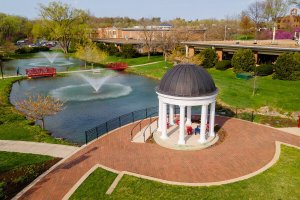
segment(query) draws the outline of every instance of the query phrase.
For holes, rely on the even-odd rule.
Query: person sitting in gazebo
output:
[[[195,129],[195,135],[198,134],[200,134],[200,126],[198,124],[197,127]]]

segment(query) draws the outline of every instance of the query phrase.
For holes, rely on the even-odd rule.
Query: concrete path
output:
[[[48,155],[53,157],[64,158],[69,156],[79,149],[79,147],[70,146],[64,145],[53,144],[43,143],[32,142],[22,141],[16,141],[0,140],[0,151],[12,152],[27,153],[37,154],[44,155]]]
[[[71,71],[67,71],[57,72],[57,74],[68,74],[73,73],[88,72],[92,72],[93,70],[94,69],[91,69],[87,70],[81,70]],[[158,62],[153,62],[137,65],[128,66],[131,68],[143,66],[151,65],[163,62],[165,61],[156,61]],[[10,76],[4,76],[3,79],[12,78],[23,77],[27,77],[26,75],[22,75],[16,76],[17,75],[14,75]],[[2,78],[1,76],[0,79]]]
[[[136,65],[128,66],[131,68],[137,67],[150,65],[157,64],[165,61],[158,61],[156,62],[152,62],[138,65]]]
[[[300,128],[296,127],[292,127],[288,128],[278,128],[278,130],[292,134],[299,136],[300,136]]]

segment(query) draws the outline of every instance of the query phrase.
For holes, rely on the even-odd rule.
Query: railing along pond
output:
[[[85,141],[87,145],[90,141],[91,141],[98,138],[103,135],[111,131],[121,127],[128,124],[138,121],[141,121],[135,125],[130,132],[131,140],[133,139],[133,135],[138,132],[142,130],[142,124],[145,120],[150,118],[148,125],[147,123],[143,135],[145,141],[145,132],[150,129],[150,132],[152,132],[151,128],[151,124],[155,122],[156,122],[158,127],[158,119],[156,118],[158,115],[158,107],[152,107],[144,109],[135,111],[115,118],[101,124],[89,130],[85,131]],[[230,117],[241,118],[245,120],[252,121],[253,123],[254,117],[254,112],[250,113],[249,116],[243,117],[245,116],[239,116],[244,113],[242,113],[238,115],[238,111],[234,112],[230,110],[226,110],[220,109],[222,110],[216,110],[217,115]],[[179,107],[175,107],[175,115],[179,114]],[[166,113],[169,114],[169,112]]]
[[[158,113],[158,107],[152,107],[144,109],[128,113],[110,120],[99,125],[89,130],[85,131],[85,143],[87,144],[95,139],[99,138],[100,136],[104,135],[109,132],[116,129],[128,124],[141,120],[148,119],[146,118],[152,117]]]

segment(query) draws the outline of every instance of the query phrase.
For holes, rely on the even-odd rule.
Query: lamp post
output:
[[[224,41],[226,41],[227,37],[227,30],[229,30],[231,29],[227,26],[229,25],[225,25],[225,30],[224,37]]]

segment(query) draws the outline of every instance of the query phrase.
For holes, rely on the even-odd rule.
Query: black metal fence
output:
[[[137,121],[146,119],[150,117],[153,117],[158,115],[158,107],[151,107],[144,109],[135,111],[115,118],[101,124],[89,130],[85,131],[85,142],[86,144],[113,130],[114,130],[123,126]],[[216,110],[217,114],[219,115],[233,117],[238,117],[237,113],[231,112],[227,110]],[[179,107],[176,106],[174,111],[175,111],[174,115],[179,114]],[[251,118],[246,120],[253,121],[253,112]],[[137,126],[139,125],[138,123]]]
[[[89,130],[85,131],[85,143],[87,144],[91,141],[98,138],[103,135],[111,131],[123,126],[131,123],[134,122],[145,119],[151,116],[157,115],[158,111],[158,107],[152,107],[140,110],[139,110],[117,117],[99,125]]]

